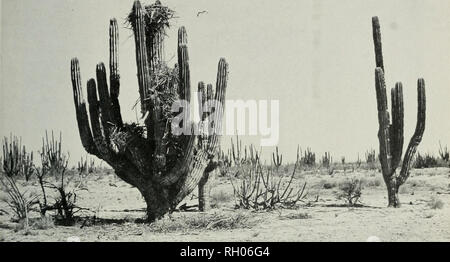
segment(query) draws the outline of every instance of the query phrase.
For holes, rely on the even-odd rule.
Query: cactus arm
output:
[[[213,158],[217,152],[220,134],[221,134],[223,111],[225,107],[225,98],[228,76],[228,65],[224,58],[219,60],[216,87],[215,98],[213,102],[214,107],[213,116],[213,120],[210,124],[210,128],[207,147],[198,150],[197,155],[193,155],[189,160],[185,162],[185,166],[188,166],[187,170],[189,171],[185,180],[183,181],[182,186],[177,198],[181,200],[187,195],[193,191],[198,184],[201,178],[203,177],[205,168],[209,166]]]
[[[123,122],[120,110],[120,105],[118,99],[120,91],[120,77],[118,67],[118,62],[119,58],[118,53],[119,38],[117,20],[112,18],[110,21],[110,87],[111,109],[111,116],[113,121],[116,126],[123,127]]]
[[[187,44],[187,34],[185,29],[183,26],[178,29],[178,48],[177,50],[178,54],[179,76],[179,87],[178,91],[180,100],[184,100],[189,103],[191,99],[190,88],[190,75],[189,60]],[[183,108],[184,119],[188,122],[190,121],[189,114],[190,110]]]
[[[105,139],[105,134],[104,129],[105,129],[101,121],[102,117],[100,113],[100,104],[98,100],[97,94],[96,83],[94,79],[90,79],[87,84],[88,97],[89,107],[89,111],[91,123],[94,142],[99,152],[101,153],[99,157],[105,160],[109,159],[108,154],[109,156],[109,151],[108,144]]]
[[[79,63],[77,58],[73,58],[71,62],[71,76],[74,98],[74,102],[76,111],[76,115],[80,137],[83,146],[87,152],[94,155],[98,155],[98,151],[96,147],[92,136],[91,129],[89,124],[89,120],[86,108],[86,104],[82,90],[81,79]]]
[[[416,128],[408,146],[403,162],[402,167],[400,174],[397,179],[397,185],[401,185],[406,181],[409,176],[409,172],[411,164],[413,157],[416,152],[418,146],[422,140],[423,134],[425,130],[426,110],[426,100],[425,87],[425,83],[424,79],[418,79],[418,108]]]
[[[208,84],[207,86],[206,97],[206,101],[212,101],[214,99],[215,95],[215,93],[213,89],[213,85],[212,84]],[[207,116],[209,117],[210,116],[212,112],[207,112]]]
[[[206,103],[207,99],[206,93],[205,86],[204,82],[199,82],[198,85],[198,99],[199,113],[199,117],[201,121],[203,121],[205,120],[207,116],[207,112],[205,112],[204,107]]]
[[[135,18],[135,23],[133,28],[135,37],[136,55],[137,73],[141,106],[141,112],[144,116],[147,110],[146,103],[150,89],[150,70],[147,53],[146,43],[145,28],[145,24],[142,7],[139,1],[135,1],[133,6],[133,10]]]
[[[101,130],[100,119],[100,113],[99,108],[100,110],[97,94],[96,83],[94,79],[90,79],[87,84],[87,90],[89,106],[89,110],[92,129],[93,136],[95,141],[103,140],[102,129]]]
[[[104,134],[104,139],[109,142],[110,128],[112,123],[111,112],[111,103],[108,86],[107,82],[106,69],[104,63],[99,63],[96,68],[97,87],[98,89],[99,101],[101,112],[101,121]]]
[[[207,100],[212,100],[214,97],[214,93],[213,86],[212,84],[208,84],[207,87]]]
[[[221,58],[219,62],[218,69],[216,87],[215,97],[214,102],[214,111],[211,113],[214,114],[212,123],[210,123],[209,136],[208,150],[210,155],[215,155],[218,145],[218,140],[222,132],[222,123],[223,115],[225,108],[225,99],[228,77],[228,64],[224,58]]]
[[[390,131],[391,131],[390,138],[392,158],[392,169],[395,170],[398,166],[401,160],[403,152],[404,134],[404,111],[403,98],[402,83],[398,82],[395,87],[395,88],[391,90],[392,112],[392,125]]]
[[[150,108],[151,116],[150,114],[152,132],[150,137],[153,139],[154,153],[153,158],[154,156],[154,165],[156,168],[153,171],[157,172],[166,165],[166,156],[165,158],[166,150],[166,140],[165,138],[166,126],[162,119],[162,108],[160,99],[156,95],[152,95],[150,101]]]
[[[177,49],[178,54],[179,76],[180,85],[178,90],[180,98],[185,100],[189,102],[190,100],[190,78],[189,59],[187,45],[187,35],[185,27],[181,26],[178,31],[178,51]]]
[[[384,176],[390,177],[392,175],[391,160],[390,135],[390,120],[389,113],[387,110],[387,100],[385,83],[383,70],[377,66],[375,75],[377,103],[378,114],[379,128],[378,135],[380,147],[380,160],[382,167]]]
[[[375,50],[376,66],[380,68],[385,72],[383,57],[382,48],[381,36],[381,32],[380,25],[378,17],[374,16],[372,19],[373,37]]]

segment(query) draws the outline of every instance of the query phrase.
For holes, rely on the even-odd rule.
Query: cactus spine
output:
[[[405,154],[400,172],[397,175],[396,170],[401,161],[403,148],[404,137],[403,133],[404,125],[404,113],[403,90],[402,83],[398,82],[391,91],[391,105],[392,123],[389,115],[385,81],[385,71],[382,52],[381,32],[378,17],[373,17],[372,22],[376,61],[375,80],[377,102],[379,129],[378,134],[380,150],[380,159],[383,177],[388,190],[388,195],[389,207],[400,207],[400,202],[398,198],[398,191],[400,186],[406,181],[409,176],[412,159],[422,138],[425,128],[426,99],[425,96],[425,83],[423,79],[418,79],[418,111],[416,128],[408,146]]]
[[[89,118],[86,108],[81,82],[79,62],[75,57],[71,62],[71,72],[75,106],[80,137],[85,150],[89,153],[95,155],[112,166],[118,176],[126,182],[136,187],[142,194],[147,204],[147,218],[149,222],[159,218],[177,206],[187,195],[193,191],[205,173],[209,173],[217,166],[213,157],[218,149],[228,73],[228,65],[224,58],[219,60],[216,88],[214,93],[212,85],[208,86],[207,103],[211,110],[207,133],[200,135],[195,134],[176,136],[171,134],[171,120],[163,115],[164,108],[171,108],[173,102],[179,98],[190,103],[190,79],[186,31],[184,27],[180,28],[178,34],[178,56],[179,80],[165,88],[178,89],[170,102],[160,99],[160,93],[168,90],[158,90],[150,78],[156,74],[151,61],[161,61],[164,47],[149,50],[151,46],[162,45],[162,35],[157,40],[150,40],[146,33],[148,15],[139,2],[135,0],[130,18],[135,38],[137,74],[142,115],[145,116],[145,126],[123,123],[118,100],[120,86],[118,64],[118,37],[117,22],[114,18],[110,22],[110,85],[108,89],[105,65],[101,62],[96,69],[96,79],[90,79],[87,83],[87,90],[89,106]],[[189,110],[183,110],[183,126],[190,128],[199,126],[190,120]]]

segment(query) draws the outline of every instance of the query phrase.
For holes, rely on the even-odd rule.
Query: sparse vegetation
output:
[[[450,154],[447,147],[448,146],[442,147],[441,143],[439,143],[439,154],[441,158],[443,161],[448,162],[450,161]]]
[[[244,212],[236,212],[228,215],[219,213],[207,214],[201,214],[193,216],[185,216],[181,218],[175,219],[168,217],[155,222],[150,225],[150,229],[155,232],[162,233],[166,233],[183,231],[192,230],[226,230],[247,228],[251,228],[254,224],[254,222],[250,220],[250,216]]]
[[[19,184],[19,180],[21,177],[27,180],[25,172],[32,168],[32,160],[26,152],[25,146],[22,147],[21,143],[21,139],[11,135],[9,140],[5,137],[2,143],[3,149],[3,158],[2,167],[0,170],[0,180],[2,188],[2,191],[6,192],[7,196],[1,198],[1,200],[6,203],[13,212],[17,221],[24,221],[26,229],[28,228],[29,212],[33,210],[38,203],[37,195],[25,189]]]
[[[333,162],[332,158],[331,153],[327,152],[325,152],[324,157],[323,155],[321,163],[322,167],[327,168],[329,168]]]
[[[416,156],[413,166],[413,167],[417,169],[426,168],[438,167],[439,166],[438,159],[428,153],[427,153],[423,155],[419,153],[417,153]]]
[[[315,153],[313,153],[309,147],[308,147],[306,151],[305,151],[303,156],[301,156],[301,161],[300,161],[302,165],[304,165],[308,167],[314,167],[316,163],[316,157]]]
[[[237,182],[233,182],[233,178],[230,178],[234,191],[237,206],[241,208],[259,210],[274,209],[278,207],[293,207],[306,196],[305,192],[306,182],[301,186],[296,188],[294,180],[299,161],[298,158],[290,175],[285,175],[275,176],[273,168],[264,166],[259,163],[256,165],[249,168],[244,168],[237,171],[235,177],[240,177]]]
[[[68,155],[62,152],[62,135],[60,134],[59,141],[55,140],[53,132],[52,133],[50,141],[47,132],[43,142],[41,156],[42,167],[37,173],[39,182],[41,187],[43,200],[40,204],[41,214],[45,217],[46,212],[54,209],[57,213],[56,220],[66,225],[70,225],[74,223],[74,215],[84,209],[76,205],[77,199],[77,192],[79,189],[81,176],[67,176]],[[49,204],[46,189],[54,190],[58,196],[54,200],[54,204]]]
[[[231,137],[231,149],[220,149],[223,109],[225,102],[229,67],[225,59],[219,59],[215,90],[212,84],[198,83],[198,120],[196,124],[184,106],[178,113],[171,110],[180,100],[191,103],[191,80],[186,30],[183,26],[178,29],[177,61],[165,60],[164,41],[175,12],[159,2],[143,6],[136,0],[127,20],[134,37],[139,96],[132,110],[136,110],[136,123],[125,123],[119,102],[120,78],[118,65],[119,31],[120,22],[110,19],[109,36],[109,68],[102,63],[97,64],[95,78],[87,80],[87,88],[83,91],[79,61],[75,57],[71,62],[71,76],[77,123],[81,144],[89,155],[71,157],[69,152],[77,152],[76,148],[63,148],[62,134],[46,133],[35,152],[24,146],[20,138],[12,135],[2,141],[0,161],[0,241],[164,241],[168,240],[185,241],[230,241],[265,241],[356,240],[379,241],[420,239],[431,240],[449,240],[450,233],[446,213],[450,199],[450,158],[447,146],[439,142],[439,153],[417,153],[425,130],[426,104],[424,79],[418,79],[417,121],[416,128],[404,154],[404,116],[402,83],[398,83],[387,93],[381,43],[380,25],[377,16],[372,19],[376,61],[375,88],[378,116],[378,137],[379,147],[365,151],[367,145],[352,145],[347,148],[365,146],[353,163],[354,152],[343,152],[346,147],[334,152],[317,153],[308,147],[303,152],[298,145],[296,160],[277,146],[270,152],[265,152],[251,144],[246,146],[238,135]],[[334,142],[308,140],[310,133],[292,129],[292,137],[318,147],[337,148]],[[173,134],[176,116],[184,116],[179,124],[185,133],[178,135]],[[386,208],[386,198],[389,207],[400,207],[399,195],[407,199],[405,211]],[[298,119],[303,128],[317,128],[317,124]],[[358,135],[352,140],[360,142],[362,137]],[[204,107],[214,103],[208,112]],[[82,94],[87,92],[87,102]]]
[[[344,182],[339,183],[339,190],[337,193],[337,197],[338,199],[342,199],[345,201],[348,206],[352,207],[357,205],[361,197],[362,193],[362,189],[363,187],[362,182],[360,179],[352,178],[351,179],[343,181]]]

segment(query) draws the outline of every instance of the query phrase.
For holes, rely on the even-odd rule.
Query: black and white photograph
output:
[[[218,256],[263,257],[276,256],[269,243],[345,242],[450,242],[450,0],[241,0],[0,0],[0,217],[0,242],[101,242],[190,243],[170,251],[176,257],[203,257],[210,260]],[[243,243],[243,247],[211,249],[194,243]]]

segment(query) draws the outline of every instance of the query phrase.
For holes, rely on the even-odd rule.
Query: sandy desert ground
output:
[[[139,221],[144,215],[145,203],[137,190],[115,177],[112,171],[107,174],[91,174],[85,185],[87,189],[79,193],[79,205],[91,210],[73,226],[53,226],[43,229],[31,219],[31,230],[25,231],[16,223],[12,222],[6,206],[2,203],[0,207],[0,241],[66,241],[71,237],[77,237],[82,241],[179,241],[187,242],[208,241],[218,242],[233,241],[261,241],[266,242],[277,241],[366,241],[371,236],[376,236],[382,241],[450,241],[450,168],[432,168],[427,169],[414,170],[407,182],[400,190],[401,209],[387,208],[387,193],[380,173],[376,170],[338,171],[331,176],[320,172],[299,172],[296,179],[308,182],[308,196],[304,202],[292,209],[281,209],[269,211],[255,211],[236,209],[232,186],[226,177],[216,177],[212,182],[211,194],[213,207],[208,212],[175,212],[150,226]],[[343,201],[336,198],[336,183],[350,177],[359,177],[365,182],[361,200],[362,206],[350,208],[344,205]],[[188,204],[196,204],[196,192],[186,200]]]

